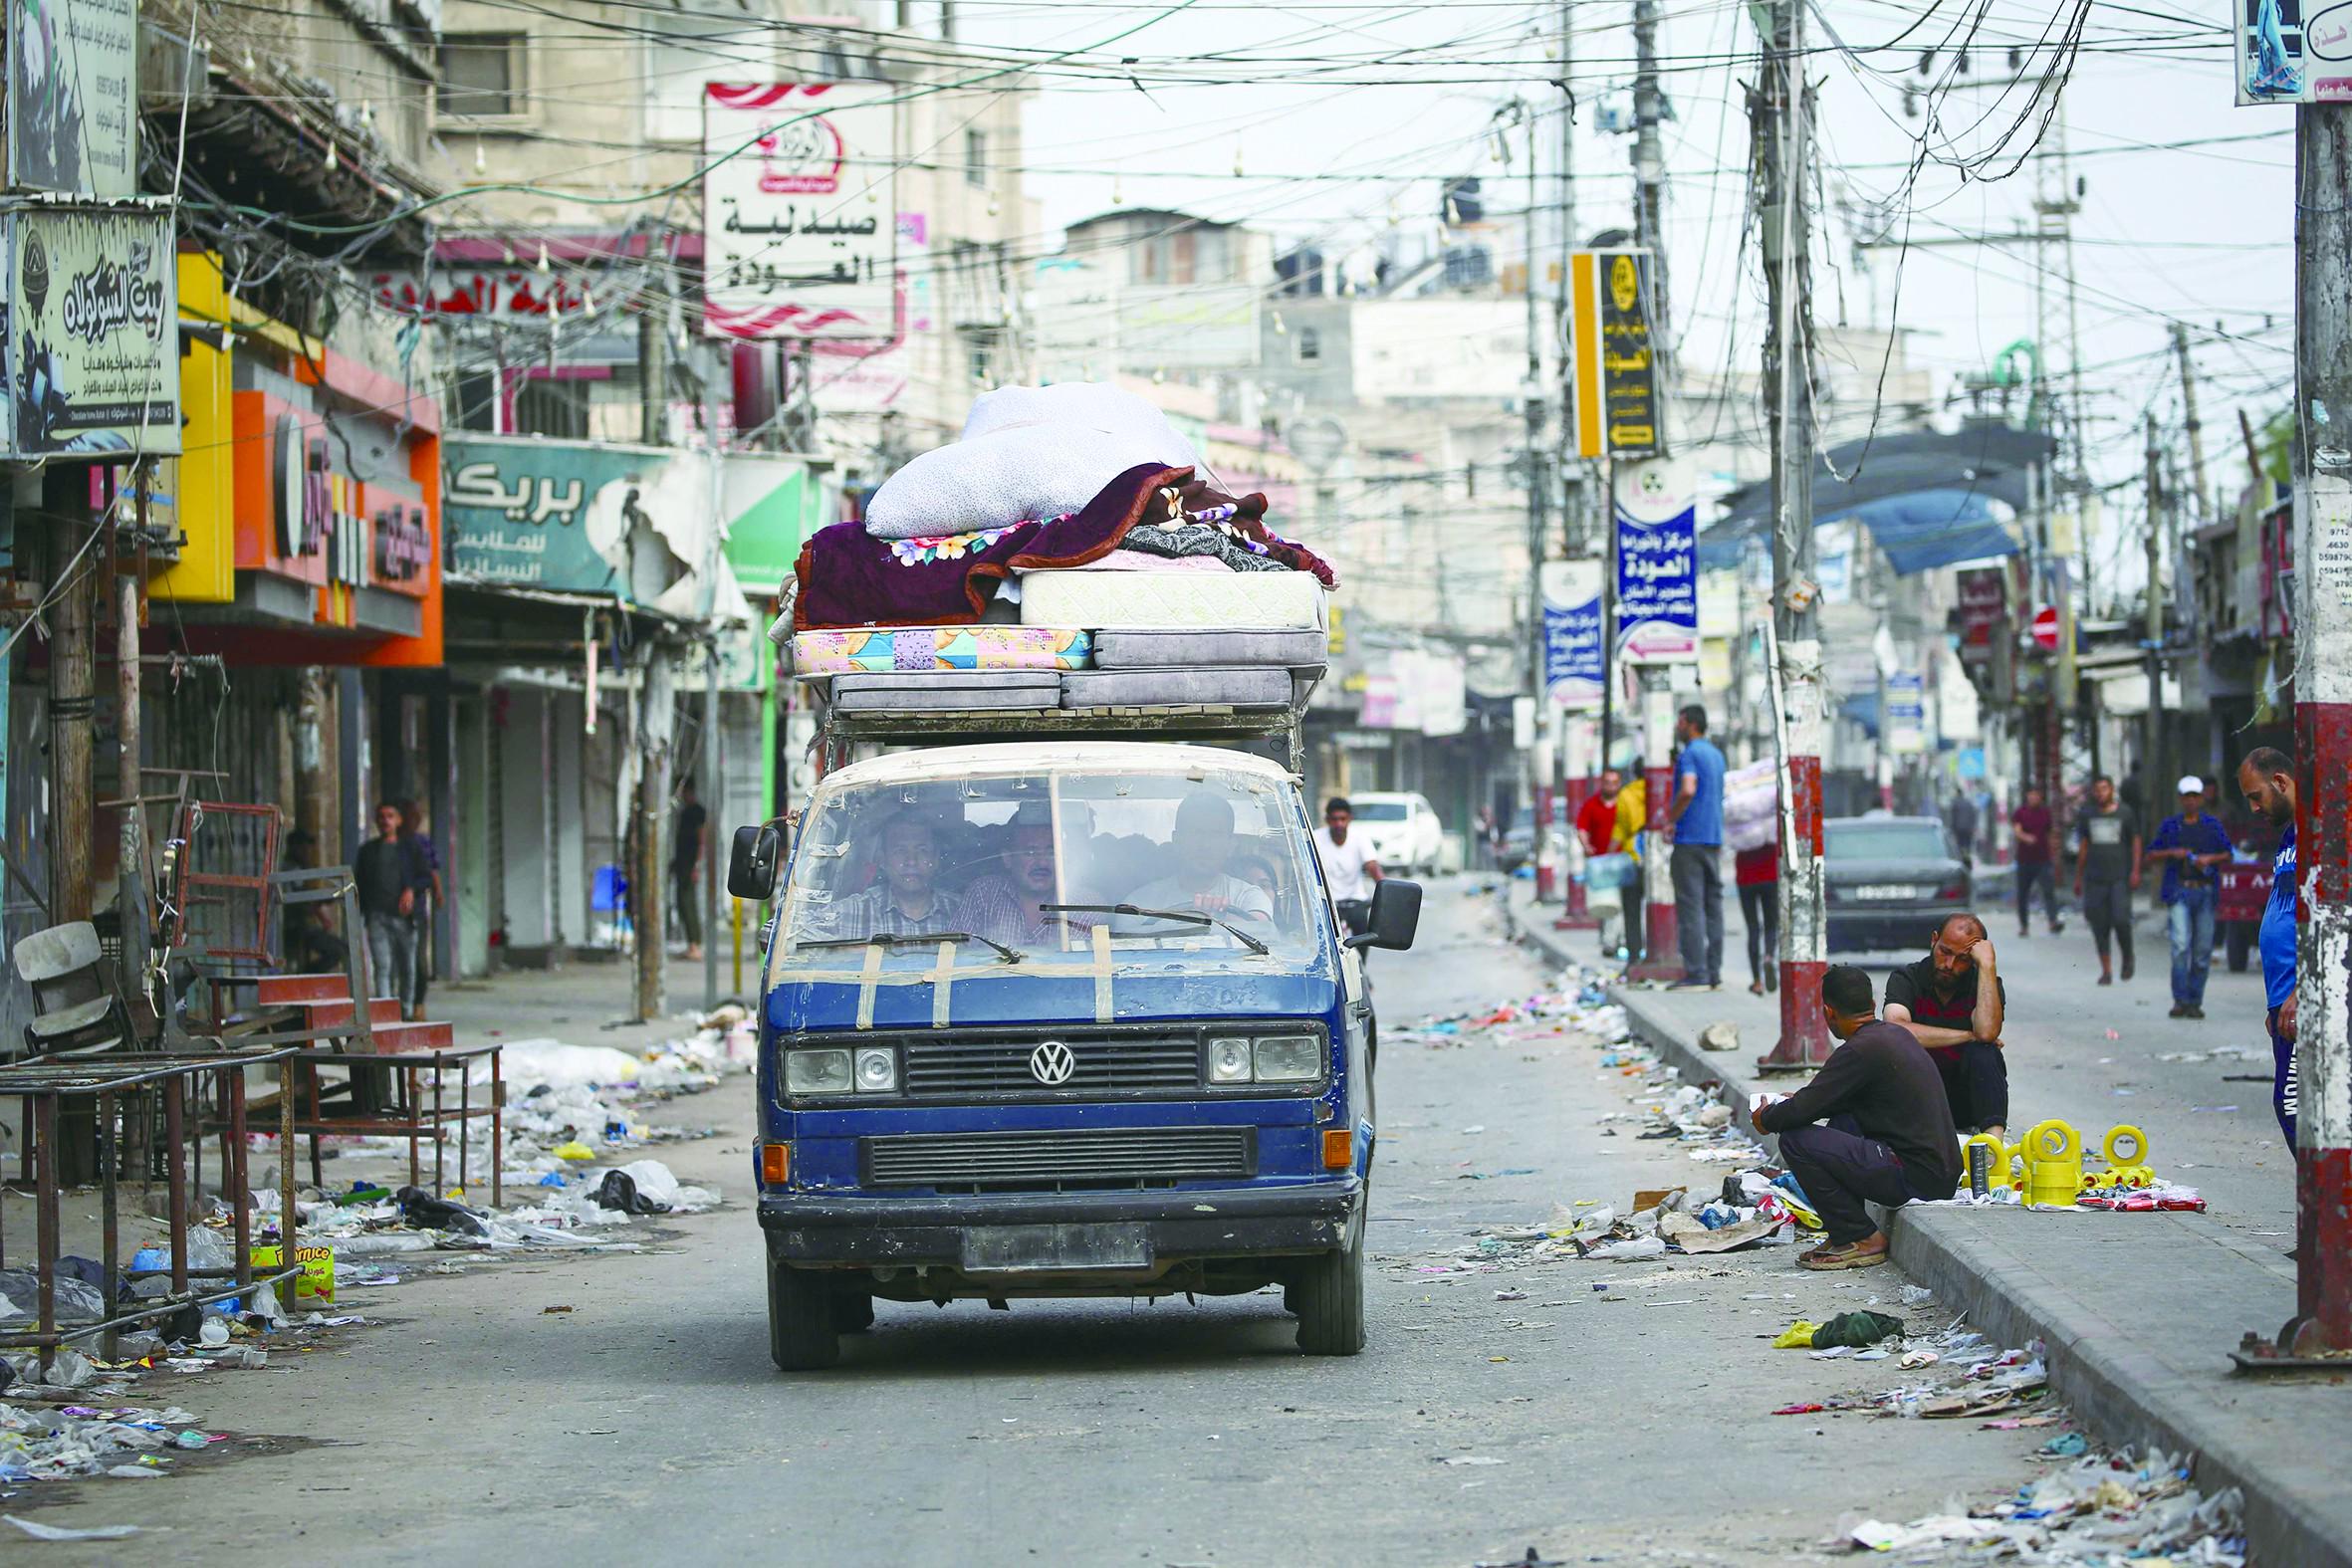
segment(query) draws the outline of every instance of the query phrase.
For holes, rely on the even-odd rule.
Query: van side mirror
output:
[[[764,902],[774,894],[785,845],[784,834],[775,822],[739,827],[734,831],[727,884],[730,895],[740,899]]]
[[[1419,882],[1384,877],[1375,887],[1368,918],[1368,930],[1345,939],[1348,947],[1369,946],[1402,951],[1410,949],[1416,936],[1423,891]]]

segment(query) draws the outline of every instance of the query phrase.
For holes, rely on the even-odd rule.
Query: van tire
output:
[[[837,1364],[840,1348],[834,1315],[836,1298],[831,1280],[821,1272],[796,1269],[777,1259],[769,1260],[768,1301],[772,1359],[781,1371],[821,1370]]]
[[[838,1333],[858,1333],[870,1329],[875,1319],[875,1309],[871,1292],[863,1289],[845,1288],[836,1292],[832,1298],[831,1315],[833,1326]]]
[[[1364,1295],[1362,1202],[1359,1198],[1358,1211],[1350,1226],[1347,1243],[1340,1249],[1313,1259],[1289,1293],[1298,1317],[1297,1344],[1302,1353],[1313,1355],[1348,1356],[1359,1354],[1366,1342]]]

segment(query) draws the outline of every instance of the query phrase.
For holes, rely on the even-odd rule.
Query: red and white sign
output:
[[[885,83],[737,84],[705,86],[705,335],[734,339],[889,339],[895,329],[895,90]]]
[[[1967,663],[1985,663],[1992,657],[2007,613],[2007,574],[2004,567],[1993,567],[1961,571],[1958,576],[1958,591],[1961,616],[1961,657]]]
[[[2055,651],[2059,644],[2059,616],[2056,606],[2044,606],[2038,609],[2033,619],[2031,628],[2033,639],[2039,647],[2046,651]]]

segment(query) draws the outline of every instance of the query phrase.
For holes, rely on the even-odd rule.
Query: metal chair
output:
[[[105,971],[101,941],[93,922],[83,921],[56,926],[27,935],[15,944],[13,957],[16,969],[33,991],[38,1014],[24,1026],[28,1051],[40,1055],[81,1054],[134,1044],[126,1010]]]

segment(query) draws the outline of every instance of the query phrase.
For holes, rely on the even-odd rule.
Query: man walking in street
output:
[[[1705,707],[1694,704],[1680,710],[1675,733],[1681,749],[1675,768],[1675,791],[1666,829],[1673,845],[1670,864],[1684,974],[1683,989],[1720,990],[1724,940],[1721,855],[1722,851],[1725,759],[1707,736],[1708,718]]]
[[[1961,1172],[1959,1141],[1940,1076],[1924,1048],[1905,1030],[1877,1019],[1869,976],[1854,966],[1831,967],[1823,977],[1821,1007],[1829,1030],[1842,1042],[1808,1084],[1788,1097],[1760,1102],[1751,1113],[1757,1131],[1779,1135],[1779,1154],[1823,1223],[1827,1240],[1797,1259],[1808,1270],[1843,1270],[1883,1264],[1888,1260],[1889,1240],[1869,1220],[1866,1201],[1893,1208],[1911,1200],[1942,1201],[1956,1192]]]
[[[1596,790],[1580,806],[1574,825],[1583,842],[1587,859],[1610,855],[1615,834],[1616,803],[1622,781],[1616,769],[1605,769],[1601,774]]]
[[[377,804],[374,814],[378,835],[360,847],[353,862],[355,893],[364,926],[370,970],[369,987],[372,996],[398,999],[403,1018],[416,1016],[412,1004],[417,930],[413,917],[418,900],[430,886],[421,856],[402,834],[403,818],[398,806],[388,801]]]
[[[2205,812],[2205,783],[2195,775],[2178,781],[2179,812],[2162,821],[2147,850],[2145,859],[2165,862],[2160,896],[2168,911],[2173,999],[2171,1017],[2201,1019],[2214,945],[2219,868],[2232,860],[2232,845],[2221,820]]]
[[[2296,1145],[2296,1104],[2298,1093],[2295,1052],[2297,1033],[2296,958],[2297,938],[2297,859],[2296,840],[2297,788],[2292,760],[2276,749],[2265,747],[2251,751],[2238,767],[2238,785],[2251,808],[2283,831],[2273,868],[2273,881],[2258,933],[2266,1002],[2266,1020],[2274,1057],[2273,1111],[2291,1151]]]
[[[1959,1128],[2005,1138],[2008,1092],[2001,1034],[2005,1023],[2005,987],[1998,975],[1997,956],[1982,920],[1971,913],[1949,917],[1933,936],[1928,957],[1891,972],[1886,985],[1884,1019],[1910,1032],[1937,1066],[1952,1119]]]
[[[2141,882],[2141,833],[2133,810],[2119,800],[2113,780],[2103,774],[2093,780],[2091,808],[2077,820],[2075,835],[2077,852],[2073,891],[2082,904],[2094,937],[2100,963],[2100,987],[2115,983],[2110,958],[2110,934],[2120,952],[2122,980],[2129,982],[2135,974],[2131,895]]]
[[[2062,932],[2054,876],[2054,821],[2041,788],[2029,786],[2010,818],[2014,848],[2015,890],[2020,939],[2029,935],[2029,917],[2034,885],[2040,885],[2048,928],[2052,935]]]
[[[708,811],[698,800],[696,785],[690,778],[681,782],[673,824],[670,871],[673,901],[686,942],[685,958],[693,962],[703,958],[702,909],[694,891],[706,846]]]
[[[1946,802],[1943,811],[1944,819],[1960,857],[1964,862],[1973,863],[1979,822],[1976,804],[1965,789],[1956,789]]]
[[[1779,848],[1777,841],[1735,852],[1735,882],[1742,908],[1752,978],[1751,993],[1759,996],[1776,990],[1778,935],[1777,889]]]

